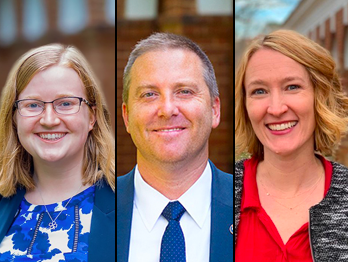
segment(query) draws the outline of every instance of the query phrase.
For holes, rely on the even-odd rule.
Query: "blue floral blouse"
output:
[[[0,244],[0,261],[22,262],[33,261],[49,261],[58,262],[62,261],[75,262],[87,262],[88,250],[88,239],[90,231],[92,212],[94,201],[95,186],[91,186],[82,192],[73,197],[65,210],[64,208],[69,200],[65,200],[56,204],[46,205],[48,211],[54,220],[61,211],[64,210],[59,216],[56,221],[57,225],[56,229],[50,229],[49,223],[52,222],[43,205],[34,205],[27,202],[24,197],[20,205],[20,209],[15,219],[6,236]]]

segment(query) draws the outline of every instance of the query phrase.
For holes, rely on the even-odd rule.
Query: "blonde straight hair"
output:
[[[94,184],[103,178],[115,192],[115,140],[112,132],[110,115],[108,110],[99,84],[87,61],[79,50],[72,46],[64,46],[60,44],[51,44],[30,50],[17,60],[11,70],[6,83],[2,91],[0,113],[0,124],[1,128],[0,137],[0,194],[4,197],[9,197],[15,194],[18,187],[23,187],[27,190],[31,190],[36,187],[32,175],[34,170],[32,157],[23,147],[20,143],[17,134],[17,129],[14,117],[16,111],[14,107],[14,102],[18,99],[18,95],[22,92],[35,75],[37,73],[55,65],[71,68],[76,71],[85,87],[86,99],[95,106],[96,123],[93,128],[89,133],[85,146],[84,152],[83,173],[83,184]]]
[[[268,35],[258,37],[247,48],[239,64],[236,75],[235,90],[235,130],[236,154],[248,153],[260,159],[263,159],[263,146],[257,137],[253,129],[247,113],[245,102],[246,98],[244,83],[245,74],[248,63],[253,55],[260,49],[270,49],[278,52],[292,59],[305,67],[309,75],[315,90],[315,95],[314,99],[316,124],[314,149],[319,153],[326,155],[333,155],[334,151],[347,131],[348,127],[348,100],[343,91],[336,69],[335,63],[329,52],[318,44],[298,33],[290,30],[278,30]]]

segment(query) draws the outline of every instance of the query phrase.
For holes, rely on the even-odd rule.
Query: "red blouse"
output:
[[[244,184],[242,197],[240,222],[238,227],[238,231],[236,247],[236,262],[249,262],[253,261],[262,262],[313,262],[309,242],[308,222],[302,226],[291,236],[286,244],[284,244],[273,222],[262,207],[259,198],[256,181],[256,169],[259,161],[253,158],[245,161],[244,166]],[[325,196],[330,186],[332,174],[332,164],[324,158],[320,157],[325,169]]]

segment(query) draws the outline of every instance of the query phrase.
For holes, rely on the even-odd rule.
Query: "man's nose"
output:
[[[169,118],[171,117],[179,114],[179,111],[177,103],[173,97],[168,95],[169,96],[162,97],[162,99],[160,99],[158,107],[158,116],[161,117]]]

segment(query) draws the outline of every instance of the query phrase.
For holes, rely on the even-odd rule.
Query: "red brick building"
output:
[[[195,41],[206,52],[214,67],[220,92],[221,103],[222,107],[221,116],[221,122],[218,128],[213,131],[210,140],[210,159],[221,169],[228,172],[233,172],[233,156],[234,152],[233,141],[234,137],[233,132],[233,71],[233,31],[232,2],[230,2],[231,10],[229,14],[208,14],[210,13],[202,10],[202,1],[188,0],[168,0],[148,1],[154,3],[154,15],[145,19],[131,17],[131,4],[137,0],[117,0],[117,174],[122,175],[130,171],[134,166],[136,162],[136,149],[128,133],[126,132],[122,118],[121,106],[122,102],[122,83],[123,71],[128,59],[129,54],[134,46],[138,41],[147,37],[152,33],[161,31],[170,32],[183,35]],[[220,2],[227,2],[225,1],[215,1],[216,6]],[[141,4],[140,0],[137,4]]]
[[[65,1],[57,0],[31,0],[27,1],[17,0],[0,0],[0,90],[4,86],[6,79],[11,67],[18,58],[27,51],[32,48],[51,43],[62,43],[76,46],[86,57],[96,74],[101,83],[113,121],[113,127],[115,128],[115,27],[115,4],[114,0]]]

